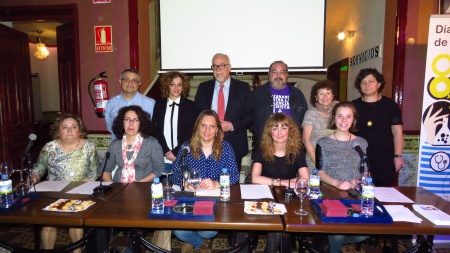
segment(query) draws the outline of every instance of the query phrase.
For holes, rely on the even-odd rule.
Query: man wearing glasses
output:
[[[224,134],[224,140],[230,143],[235,153],[237,165],[240,171],[242,159],[248,152],[247,132],[250,122],[244,117],[243,110],[245,101],[250,92],[250,87],[248,83],[235,79],[230,77],[231,66],[229,58],[226,54],[218,53],[213,56],[211,69],[213,70],[213,75],[215,79],[201,83],[198,88],[195,98],[195,106],[198,113],[210,109],[216,111],[219,116]]]
[[[119,110],[123,107],[132,105],[136,105],[141,107],[141,108],[152,116],[155,103],[155,100],[139,93],[138,92],[139,88],[141,85],[141,77],[140,73],[136,70],[132,69],[126,69],[122,71],[119,79],[119,83],[122,89],[122,93],[114,97],[109,100],[106,106],[106,125],[108,130],[111,134],[111,141],[117,138],[113,135],[112,127],[114,119],[117,115]]]

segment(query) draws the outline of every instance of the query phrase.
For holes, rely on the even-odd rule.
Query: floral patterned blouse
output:
[[[98,178],[101,171],[99,170],[98,155],[95,145],[92,141],[87,140],[83,146],[71,152],[64,152],[57,144],[55,140],[46,144],[41,151],[38,160],[34,165],[33,172],[40,179],[48,168],[48,181],[79,181],[86,179],[94,181]]]

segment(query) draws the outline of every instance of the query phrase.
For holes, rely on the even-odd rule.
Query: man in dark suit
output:
[[[251,123],[248,118],[244,118],[244,104],[248,95],[250,94],[250,87],[248,83],[234,79],[230,77],[231,66],[229,58],[226,54],[218,53],[212,58],[212,66],[213,74],[215,79],[201,83],[198,88],[195,98],[195,106],[198,114],[204,110],[211,109],[217,112],[221,121],[222,128],[225,133],[224,140],[230,143],[234,150],[238,167],[240,170],[243,157],[248,154],[247,129]]]

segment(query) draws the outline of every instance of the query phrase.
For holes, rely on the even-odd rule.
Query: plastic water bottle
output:
[[[362,188],[361,211],[361,215],[364,217],[372,217],[374,212],[374,206],[375,202],[374,198],[375,194],[375,188],[372,182],[372,178],[368,177],[366,179],[366,184],[363,185]]]
[[[360,176],[359,177],[357,180],[355,189],[360,193],[358,194],[362,194],[362,186],[366,184],[366,178],[369,176],[367,163],[364,161],[362,162],[361,163],[359,169]]]
[[[226,168],[222,168],[222,172],[220,176],[220,201],[229,201],[230,197],[230,177],[228,173],[228,169]]]
[[[8,164],[9,163],[5,162],[1,164],[0,165],[0,177],[3,174],[7,174],[9,178],[9,169]]]
[[[1,203],[1,207],[4,208],[9,208],[14,202],[13,192],[12,185],[12,181],[8,178],[8,174],[1,174],[0,189]]]
[[[160,182],[158,177],[155,177],[153,181],[153,183],[151,187],[152,199],[152,214],[163,214],[164,212],[164,208],[163,191],[163,187],[161,183]]]
[[[320,178],[318,174],[318,169],[316,168],[315,167],[312,171],[310,178],[310,198],[313,199],[319,199],[320,197]]]

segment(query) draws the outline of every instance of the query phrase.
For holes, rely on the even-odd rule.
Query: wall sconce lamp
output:
[[[39,36],[36,39],[36,48],[34,52],[34,55],[36,59],[40,60],[44,60],[48,57],[49,53],[49,52],[45,45],[41,40],[40,36],[42,33],[42,32],[38,30],[37,32]]]
[[[350,39],[354,37],[354,34],[357,32],[353,30],[347,30],[344,34],[344,32],[339,33],[338,35],[338,39],[341,40],[345,39],[346,38]]]

